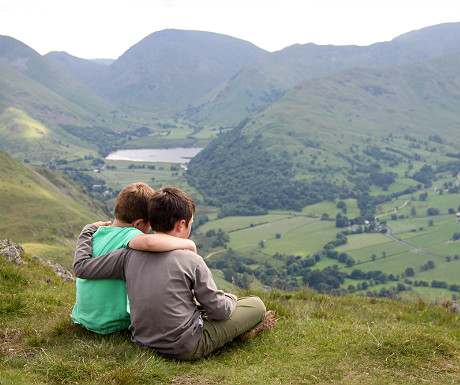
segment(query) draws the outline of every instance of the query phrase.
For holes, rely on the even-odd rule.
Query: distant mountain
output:
[[[374,44],[366,47],[356,46],[319,46],[314,44],[294,45],[279,51],[259,56],[252,61],[236,76],[230,79],[218,89],[209,94],[207,100],[198,107],[191,108],[184,116],[198,123],[213,124],[227,126],[231,126],[248,116],[258,112],[275,100],[286,90],[305,80],[328,75],[353,67],[382,67],[399,65],[460,52],[460,23],[447,23],[407,33],[388,42]]]
[[[460,58],[457,54],[401,66],[381,69],[353,68],[328,77],[311,79],[292,88],[262,112],[244,121],[236,128],[218,137],[188,164],[189,183],[197,187],[210,203],[222,207],[225,214],[255,213],[278,208],[299,210],[306,205],[328,199],[349,197],[360,198],[369,192],[372,185],[386,188],[398,178],[407,178],[399,187],[400,191],[425,181],[423,175],[440,169],[456,175],[458,171],[458,144],[460,140]]]
[[[134,132],[137,138],[153,132],[159,120],[179,117],[192,120],[191,126],[198,132],[201,126],[234,126],[242,119],[261,111],[279,98],[288,90],[306,80],[319,78],[357,67],[380,68],[419,61],[459,51],[460,23],[448,23],[411,32],[386,43],[379,43],[368,47],[348,46],[340,47],[309,44],[292,46],[277,52],[269,53],[246,41],[219,34],[196,31],[166,30],[151,34],[128,50],[117,60],[110,63],[76,58],[63,52],[54,52],[41,56],[31,48],[10,37],[0,35],[0,133],[2,137],[0,148],[21,159],[28,159],[43,162],[65,157],[79,157],[98,150],[103,155],[117,146],[125,145]],[[130,142],[133,148],[144,142],[139,140]],[[190,142],[196,139],[191,135]]]
[[[107,101],[96,95],[81,83],[52,63],[28,46],[13,38],[6,36],[0,36],[0,61],[8,64],[14,69],[78,106],[79,106],[95,113],[108,113],[115,108]]]
[[[81,83],[89,86],[92,90],[96,90],[96,86],[98,79],[101,75],[113,61],[89,60],[77,58],[65,52],[51,52],[43,56],[49,61],[62,70],[70,75]]]
[[[248,42],[228,36],[208,32],[176,30],[165,30],[151,34],[125,52],[121,57],[108,67],[99,83],[99,89],[108,97],[136,110],[153,111],[165,113],[176,113],[184,110],[188,105],[192,104],[216,87],[229,79],[245,66],[250,61],[265,51]]]

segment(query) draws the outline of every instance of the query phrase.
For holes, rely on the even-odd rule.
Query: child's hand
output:
[[[110,226],[111,222],[112,221],[98,221],[100,222],[95,222],[91,224],[95,226],[97,227],[106,226]]]
[[[189,244],[187,248],[188,249],[196,253],[197,253],[197,250],[196,245],[193,241],[188,239],[187,241],[189,241]]]

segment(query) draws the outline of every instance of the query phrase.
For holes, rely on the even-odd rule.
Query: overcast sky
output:
[[[21,41],[42,54],[52,51],[65,51],[72,55],[83,58],[117,58],[128,49],[153,32],[169,28],[207,31],[225,34],[245,40],[269,51],[275,51],[297,43],[303,44],[307,43],[343,45],[353,44],[366,45],[389,40],[409,31],[446,22],[460,22],[460,0],[454,0],[0,0],[0,35],[7,35]]]

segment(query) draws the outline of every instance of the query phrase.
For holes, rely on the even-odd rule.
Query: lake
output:
[[[203,149],[201,148],[172,148],[168,149],[141,149],[119,150],[111,153],[105,158],[109,160],[124,160],[133,161],[154,162],[177,163],[187,163],[197,154]]]

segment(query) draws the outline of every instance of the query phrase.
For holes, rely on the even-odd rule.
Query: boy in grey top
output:
[[[264,303],[257,297],[238,298],[234,295],[218,290],[213,280],[211,273],[201,257],[190,250],[178,250],[162,253],[155,253],[133,250],[128,248],[120,249],[96,258],[92,258],[91,236],[97,229],[96,225],[86,225],[80,235],[77,244],[73,267],[77,277],[88,279],[115,278],[126,281],[129,300],[131,305],[131,324],[132,340],[137,344],[155,349],[159,353],[169,357],[188,360],[202,358],[234,338],[246,332],[249,338],[259,330],[272,328],[274,324],[274,312],[266,313]],[[159,233],[163,233],[183,238],[189,238],[195,207],[190,197],[179,189],[167,187],[156,191],[149,202],[149,213],[152,229]],[[204,310],[202,314],[196,305],[197,300]]]

